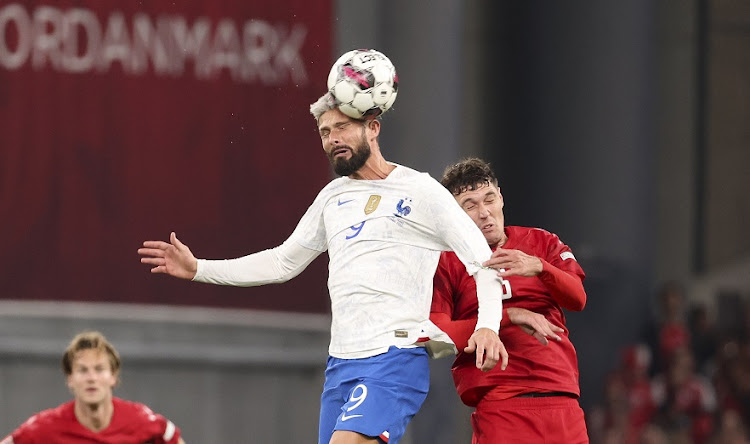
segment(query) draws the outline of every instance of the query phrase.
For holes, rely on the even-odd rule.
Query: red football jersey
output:
[[[55,408],[46,410],[34,415],[12,433],[14,444],[158,444],[177,444],[180,437],[180,431],[173,423],[162,416],[154,413],[146,405],[113,397],[114,411],[110,424],[104,429],[98,432],[91,431],[80,424],[74,414],[74,401],[70,401]]]
[[[544,315],[549,321],[565,330],[560,336],[563,341],[550,340],[548,345],[542,345],[534,337],[523,332],[520,327],[506,324],[505,318],[499,335],[509,354],[509,365],[504,371],[497,367],[488,373],[476,368],[474,354],[465,354],[461,347],[452,369],[457,391],[464,403],[473,406],[492,388],[511,393],[542,391],[560,391],[580,395],[579,376],[576,351],[569,339],[563,311],[560,305],[552,296],[556,292],[580,310],[585,303],[586,295],[580,283],[586,275],[573,256],[569,247],[562,243],[556,235],[543,229],[509,226],[504,228],[508,239],[502,248],[519,250],[542,259],[544,271],[536,277],[511,276],[506,278],[510,286],[511,297],[503,301],[504,308],[519,307]],[[444,252],[441,256],[434,282],[434,292],[431,310],[433,314],[448,314],[453,321],[476,319],[478,307],[475,279],[466,272],[465,267],[453,252]],[[572,279],[578,279],[579,288],[571,293],[572,286],[564,284]],[[435,321],[438,326],[444,329],[439,322]]]

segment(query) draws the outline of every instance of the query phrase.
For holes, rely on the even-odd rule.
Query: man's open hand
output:
[[[487,328],[480,328],[473,333],[468,342],[468,346],[463,351],[467,353],[476,353],[476,367],[481,370],[486,372],[492,370],[500,361],[500,368],[504,371],[508,364],[508,354],[504,345],[495,332]]]

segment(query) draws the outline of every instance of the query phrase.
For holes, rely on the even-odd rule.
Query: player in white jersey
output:
[[[507,364],[507,352],[497,336],[501,315],[502,284],[494,271],[482,265],[492,254],[481,232],[446,189],[428,175],[384,160],[379,147],[380,120],[355,120],[342,113],[329,93],[310,106],[326,153],[339,177],[322,189],[289,238],[278,247],[230,260],[198,260],[173,232],[169,242],[147,240],[139,251],[141,262],[154,266],[150,271],[202,282],[226,285],[253,286],[284,282],[300,274],[320,253],[328,251],[330,260],[328,284],[332,309],[331,342],[320,416],[319,444],[399,442],[408,423],[424,402],[429,384],[428,354],[437,357],[456,350],[449,338],[429,321],[433,278],[441,251],[453,249],[476,280],[480,308],[478,322],[466,352],[476,351],[476,366],[486,372],[500,362],[503,369]]]

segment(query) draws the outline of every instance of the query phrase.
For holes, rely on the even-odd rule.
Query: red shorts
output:
[[[575,398],[560,396],[558,397],[516,397],[498,401],[484,400],[479,403],[471,418],[473,433],[472,444],[496,444],[500,443],[529,444],[553,443],[558,444],[578,444],[589,443],[583,410]]]

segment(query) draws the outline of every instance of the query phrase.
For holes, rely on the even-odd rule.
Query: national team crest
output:
[[[371,195],[365,207],[364,211],[367,216],[376,210],[380,202],[381,198],[381,196],[377,195]]]

